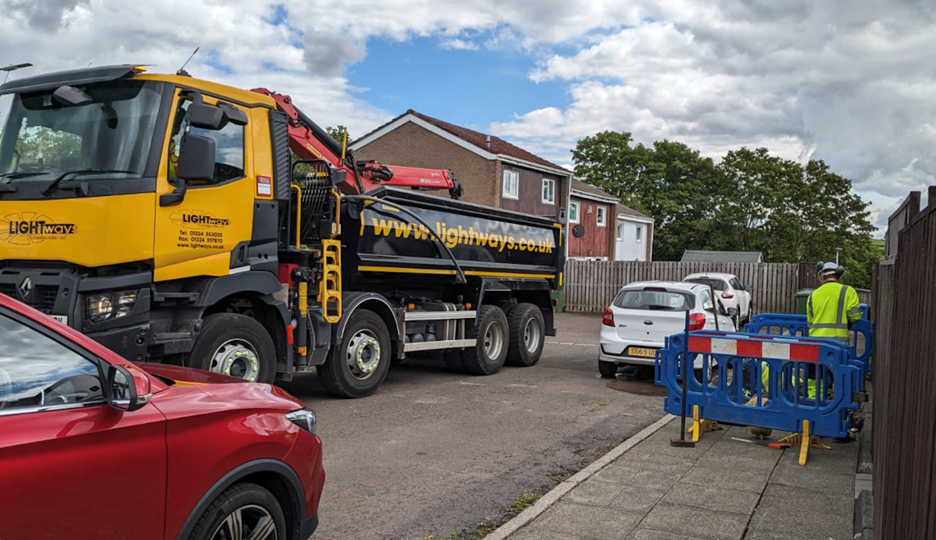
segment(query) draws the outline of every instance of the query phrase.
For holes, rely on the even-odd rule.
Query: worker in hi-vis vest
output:
[[[840,282],[844,269],[835,263],[819,263],[820,287],[814,290],[808,299],[807,306],[807,316],[809,337],[834,339],[847,344],[849,339],[849,326],[861,319],[862,315],[857,291],[853,288]]]
[[[819,287],[812,292],[807,302],[808,337],[831,339],[847,344],[850,336],[849,327],[862,318],[858,294],[855,289],[840,282],[845,269],[835,263],[826,263],[818,262],[817,267],[821,283]],[[815,368],[808,370],[806,381],[806,394],[809,399],[816,399]],[[769,371],[766,363],[762,363],[762,382],[764,390],[768,387]],[[796,384],[797,374],[793,374],[792,383]]]
[[[810,294],[807,303],[808,336],[818,338],[831,339],[848,344],[850,334],[848,328],[862,317],[859,298],[856,289],[840,282],[845,269],[836,263],[826,263],[818,262],[817,267],[821,285]],[[810,399],[816,399],[816,381],[815,368],[810,366],[807,381],[807,394]]]

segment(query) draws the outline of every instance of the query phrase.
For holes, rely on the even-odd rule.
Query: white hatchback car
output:
[[[683,281],[701,284],[707,286],[711,283],[714,289],[727,309],[736,308],[739,312],[734,319],[737,327],[742,327],[753,315],[753,295],[749,286],[743,286],[736,275],[725,273],[696,273],[685,277]]]
[[[633,283],[622,288],[610,306],[604,311],[599,342],[599,371],[602,377],[614,377],[619,367],[626,365],[655,365],[655,351],[664,347],[665,338],[685,331],[686,312],[689,312],[689,330],[716,330],[715,304],[718,310],[718,329],[722,331],[735,331],[736,327],[731,317],[735,310],[729,312],[717,296],[714,303],[708,287],[697,283],[650,281]],[[694,368],[702,370],[702,355],[697,355]]]

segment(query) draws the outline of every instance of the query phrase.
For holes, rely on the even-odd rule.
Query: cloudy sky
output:
[[[261,86],[292,95],[300,108],[323,125],[345,125],[358,136],[410,108],[473,129],[499,135],[561,165],[571,164],[570,150],[577,140],[601,130],[631,131],[641,143],[666,138],[682,141],[715,158],[739,146],[765,146],[774,153],[793,159],[820,158],[854,181],[856,192],[872,202],[879,225],[908,191],[936,183],[936,3],[931,0],[783,0],[304,0],[300,1],[216,0],[0,0],[0,65],[30,61],[37,66],[11,75],[112,63],[148,63],[157,71],[174,72],[198,46],[200,51],[187,68],[193,75],[248,88]]]

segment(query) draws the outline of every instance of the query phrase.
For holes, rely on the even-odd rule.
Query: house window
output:
[[[570,202],[568,217],[569,223],[579,223],[579,215],[578,217],[580,207],[580,203],[576,201]]]
[[[542,185],[542,202],[548,204],[555,204],[555,180],[549,179],[544,178]]]
[[[504,170],[503,175],[503,198],[518,199],[519,197],[519,175],[516,171],[508,170]]]
[[[638,226],[636,229],[636,241],[638,242],[642,242],[642,226]]]
[[[597,226],[601,227],[605,227],[607,224],[606,214],[607,212],[607,208],[603,206],[596,206],[596,222]]]
[[[623,241],[624,233],[624,224],[618,224],[616,228],[616,240],[620,242],[621,241]]]

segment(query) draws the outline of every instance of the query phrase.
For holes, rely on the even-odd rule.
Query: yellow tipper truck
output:
[[[450,170],[417,169],[359,161],[293,105],[289,97],[261,88],[247,91],[192,78],[184,70],[172,75],[151,74],[134,65],[117,65],[46,74],[9,81],[0,90],[11,102],[0,136],[0,292],[27,303],[133,360],[175,363],[265,382],[316,369],[325,388],[336,396],[363,397],[377,390],[392,363],[413,353],[434,351],[451,369],[481,375],[497,372],[504,363],[529,366],[540,360],[546,335],[555,335],[551,294],[562,286],[564,212],[547,219],[460,202],[461,188]],[[448,189],[450,199],[421,192],[427,189]]]

